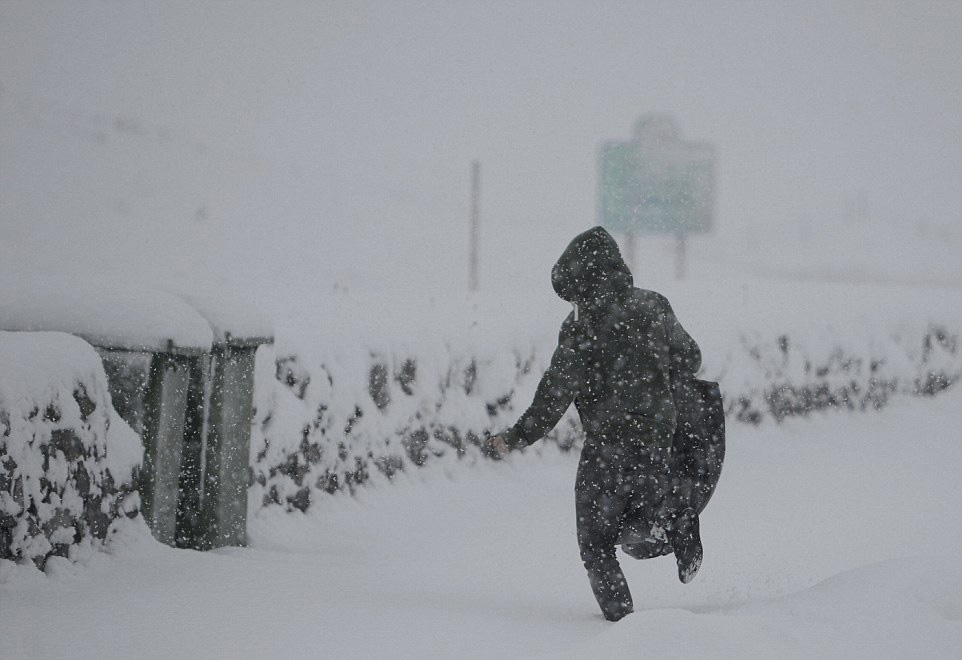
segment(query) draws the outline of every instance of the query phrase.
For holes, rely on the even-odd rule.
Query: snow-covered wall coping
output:
[[[58,286],[36,287],[15,291],[0,290],[0,330],[15,331],[56,331],[74,334],[99,347],[126,350],[149,351],[185,350],[189,352],[210,351],[214,336],[210,325],[200,313],[181,299],[167,292],[149,288],[106,287],[78,284],[63,284]]]
[[[246,345],[268,343],[273,340],[274,328],[270,318],[248,300],[243,299],[239,294],[212,291],[208,290],[188,292],[177,290],[176,295],[193,307],[210,325],[215,343],[226,343],[234,345]]]

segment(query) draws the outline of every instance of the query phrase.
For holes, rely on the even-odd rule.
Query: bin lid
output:
[[[224,292],[211,289],[204,289],[187,292],[178,290],[176,294],[189,304],[208,322],[213,333],[213,344],[236,347],[250,347],[272,343],[274,334],[273,324],[265,314],[250,301],[243,300],[239,294],[232,292]]]
[[[103,349],[174,353],[192,355],[209,351],[213,343],[213,331],[203,316],[182,299],[168,292],[147,287],[125,287],[80,283],[62,283],[55,285],[35,285],[0,290],[0,330],[21,331],[59,331],[79,336],[95,346]]]

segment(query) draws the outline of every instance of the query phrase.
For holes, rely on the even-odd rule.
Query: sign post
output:
[[[599,185],[599,213],[602,226],[610,231],[625,233],[629,267],[633,267],[635,234],[670,234],[676,236],[676,277],[680,279],[685,275],[687,235],[709,231],[712,224],[714,189],[714,148],[706,142],[689,142],[682,139],[674,122],[670,117],[661,115],[645,115],[637,122],[632,139],[622,142],[616,141],[606,142],[601,146]]]
[[[469,290],[473,292],[479,290],[479,244],[480,222],[480,188],[481,166],[479,160],[473,160],[471,164],[471,201],[470,224],[469,271]]]

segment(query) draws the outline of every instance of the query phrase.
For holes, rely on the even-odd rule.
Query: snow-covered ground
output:
[[[702,520],[707,562],[692,585],[678,584],[672,560],[624,561],[637,612],[616,625],[604,622],[597,610],[577,555],[572,500],[576,457],[548,450],[470,469],[418,471],[399,477],[397,482],[326,501],[303,516],[262,509],[251,523],[252,547],[205,553],[169,549],[134,524],[111,550],[76,566],[54,558],[47,574],[0,561],[0,634],[6,659],[169,658],[599,658],[958,658],[962,652],[962,484],[957,477],[962,461],[962,391],[957,387],[934,399],[902,399],[880,412],[826,414],[780,424],[732,425],[723,480]]]
[[[371,360],[416,358],[423,388],[460,357],[510,361],[512,348],[545,358],[568,307],[550,291],[549,269],[569,239],[595,221],[598,143],[623,138],[640,112],[672,112],[687,138],[714,142],[719,158],[715,231],[689,241],[686,282],[672,280],[675,246],[670,238],[640,238],[632,261],[637,285],[664,292],[705,352],[705,375],[740,393],[759,391],[773,379],[809,384],[806,368],[838,357],[908,381],[937,365],[917,358],[933,328],[949,333],[954,374],[962,312],[960,107],[960,6],[956,3],[804,3],[632,4],[600,11],[591,3],[395,3],[122,3],[42,3],[2,0],[0,12],[0,327],[61,329],[112,344],[137,330],[141,346],[184,336],[178,345],[204,345],[239,320],[232,308],[200,315],[162,303],[171,292],[210,312],[199,288],[230,292],[267,315],[276,331],[275,356],[338,369],[338,400],[349,412],[365,396]],[[576,552],[572,488],[576,458],[546,447],[498,464],[436,463],[348,496],[320,497],[305,515],[252,507],[252,548],[203,553],[167,549],[133,521],[106,553],[50,562],[46,573],[0,561],[0,658],[527,658],[962,658],[962,392],[958,386],[934,399],[895,398],[880,412],[828,414],[759,425],[731,424],[726,472],[705,517],[706,565],[693,585],[680,586],[670,558],[627,564],[638,613],[613,626],[600,619]],[[479,293],[467,296],[469,162],[484,165]],[[282,391],[286,428],[299,432],[316,414],[320,395],[304,402]],[[96,310],[81,289],[95,272],[112,302]],[[7,371],[10,395],[22,394],[24,377]],[[533,388],[533,378],[518,387],[519,406]],[[37,371],[17,350],[10,360]]]

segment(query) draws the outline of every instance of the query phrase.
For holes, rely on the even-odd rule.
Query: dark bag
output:
[[[670,471],[678,508],[691,507],[698,515],[702,512],[713,494],[721,473],[725,450],[725,423],[723,403],[718,383],[691,378],[680,383],[673,390],[677,415],[677,427],[674,435]]]
[[[704,510],[714,491],[720,477],[725,451],[725,428],[724,407],[718,383],[688,378],[674,382],[673,394],[677,417],[677,423],[669,466],[671,486],[668,505],[674,514],[691,507],[698,515]],[[631,530],[632,542],[623,544],[622,549],[631,556],[640,559],[651,558],[671,553],[672,549],[664,533],[642,534],[643,539],[638,539],[638,531],[651,528],[655,521],[631,520],[625,527]]]

